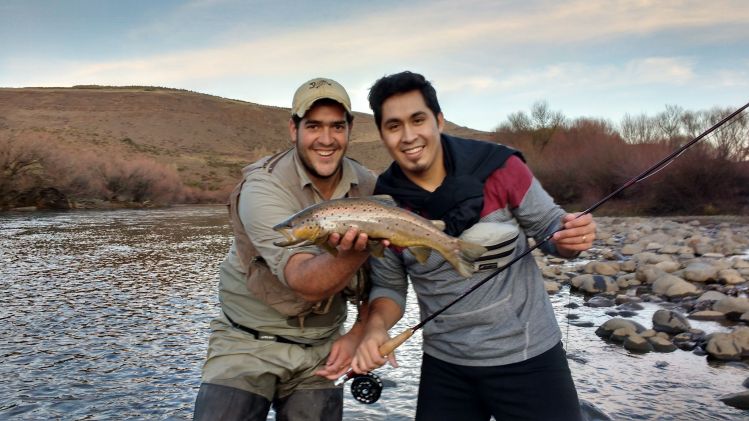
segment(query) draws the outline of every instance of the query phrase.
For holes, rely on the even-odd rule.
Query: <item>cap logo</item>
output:
[[[323,87],[324,85],[331,86],[333,85],[328,81],[323,79],[321,80],[313,81],[309,83],[309,88],[311,89],[315,89]]]

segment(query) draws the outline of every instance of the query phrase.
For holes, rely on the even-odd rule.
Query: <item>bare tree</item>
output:
[[[681,121],[684,111],[681,107],[674,105],[666,105],[666,110],[660,113],[656,117],[657,126],[660,130],[664,138],[669,141],[677,139],[681,133]]]
[[[657,140],[657,129],[655,121],[645,114],[634,116],[627,113],[623,118],[620,124],[622,138],[628,143],[632,144],[653,143]]]
[[[749,120],[744,113],[738,115],[731,121],[709,136],[709,140],[714,147],[717,159],[739,162],[749,159]],[[733,110],[727,108],[715,108],[705,113],[709,125],[714,124],[723,118]]]
[[[684,135],[689,138],[693,138],[697,136],[707,127],[704,112],[696,112],[687,110],[683,112],[680,121]]]
[[[519,112],[508,115],[508,124],[501,126],[515,132],[527,132],[532,130],[533,126],[531,120],[525,112],[519,110]]]
[[[560,111],[551,111],[546,101],[538,101],[532,105],[530,117],[521,112],[511,116],[511,126],[524,129],[531,134],[533,145],[536,150],[541,151],[548,145],[556,131],[565,125],[566,119]]]
[[[547,101],[536,101],[531,108],[531,115],[533,119],[533,125],[535,129],[555,129],[561,126],[565,122],[565,118],[561,112],[557,111],[550,111]]]

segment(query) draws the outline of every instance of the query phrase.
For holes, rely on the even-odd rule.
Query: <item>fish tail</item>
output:
[[[458,240],[459,253],[457,257],[456,261],[453,265],[459,273],[465,277],[471,276],[475,270],[473,262],[486,252],[488,250],[481,245],[466,241]]]

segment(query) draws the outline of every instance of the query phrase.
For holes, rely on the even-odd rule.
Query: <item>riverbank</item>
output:
[[[631,354],[689,352],[705,358],[706,362],[733,362],[745,366],[749,355],[749,250],[749,216],[739,216],[656,218],[597,218],[598,230],[594,248],[580,256],[579,263],[566,263],[559,259],[536,255],[546,279],[547,290],[553,295],[565,285],[584,295],[584,306],[604,310],[607,319],[593,321],[580,314],[575,306],[565,322],[584,328],[597,328],[595,333],[603,340],[621,347]],[[742,409],[749,409],[749,391],[741,384],[735,384],[736,393],[719,397],[727,404]]]

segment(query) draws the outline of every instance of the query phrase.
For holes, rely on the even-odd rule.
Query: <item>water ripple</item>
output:
[[[0,218],[0,378],[0,418],[101,420],[106,419],[190,419],[206,349],[209,322],[217,313],[217,267],[227,251],[231,239],[224,207],[200,206],[153,210],[90,211],[58,213],[3,214]],[[745,413],[723,405],[716,397],[738,391],[747,371],[743,364],[707,364],[704,357],[681,351],[668,354],[631,355],[617,345],[604,343],[594,335],[594,329],[567,324],[569,311],[597,325],[608,319],[604,310],[582,307],[572,311],[563,306],[570,302],[582,304],[582,298],[564,290],[551,298],[570,354],[570,364],[580,395],[617,419],[709,420],[741,418]],[[418,388],[422,335],[418,333],[397,350],[400,369],[382,368],[377,373],[395,386],[386,388],[380,400],[372,405],[359,405],[346,391],[345,416],[347,420],[412,420]],[[418,322],[418,313],[411,290],[406,317],[391,331],[397,333]],[[656,307],[647,307],[633,319],[648,326]],[[721,329],[713,325],[702,325],[710,331]]]

